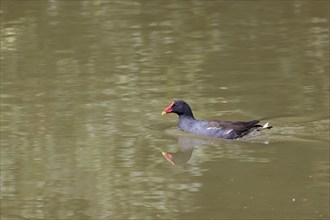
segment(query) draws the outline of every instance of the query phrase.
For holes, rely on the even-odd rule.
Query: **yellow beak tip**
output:
[[[163,110],[162,115],[166,115],[168,113],[164,111]]]

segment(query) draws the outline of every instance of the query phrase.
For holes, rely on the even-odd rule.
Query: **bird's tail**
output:
[[[270,129],[274,126],[270,126],[269,123],[269,122],[265,123],[264,125],[257,130]]]
[[[272,127],[273,126],[269,126],[269,122],[265,123],[267,124],[264,124],[262,128],[265,129],[271,129]]]

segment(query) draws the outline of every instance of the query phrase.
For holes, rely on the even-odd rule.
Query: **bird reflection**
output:
[[[190,159],[195,146],[197,145],[201,145],[210,144],[210,142],[204,139],[200,139],[195,137],[187,136],[182,136],[178,137],[178,143],[179,147],[178,151],[174,152],[169,152],[163,151],[162,154],[165,158],[171,165],[186,164]]]

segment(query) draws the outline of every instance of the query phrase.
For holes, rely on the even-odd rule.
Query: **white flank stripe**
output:
[[[222,128],[214,127],[208,127],[207,130],[214,129],[220,129]]]
[[[234,130],[232,129],[229,130],[224,134],[228,134],[232,131]]]

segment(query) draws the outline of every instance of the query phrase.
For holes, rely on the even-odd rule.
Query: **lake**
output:
[[[1,219],[249,219],[329,219],[329,9],[329,1],[230,1],[208,0],[164,1],[158,0],[96,1],[2,1],[1,44]],[[220,140],[190,135],[178,130],[176,114],[160,115],[174,98],[182,99],[189,103],[196,118],[241,121],[260,119],[262,124],[268,122],[274,127],[237,140]]]

